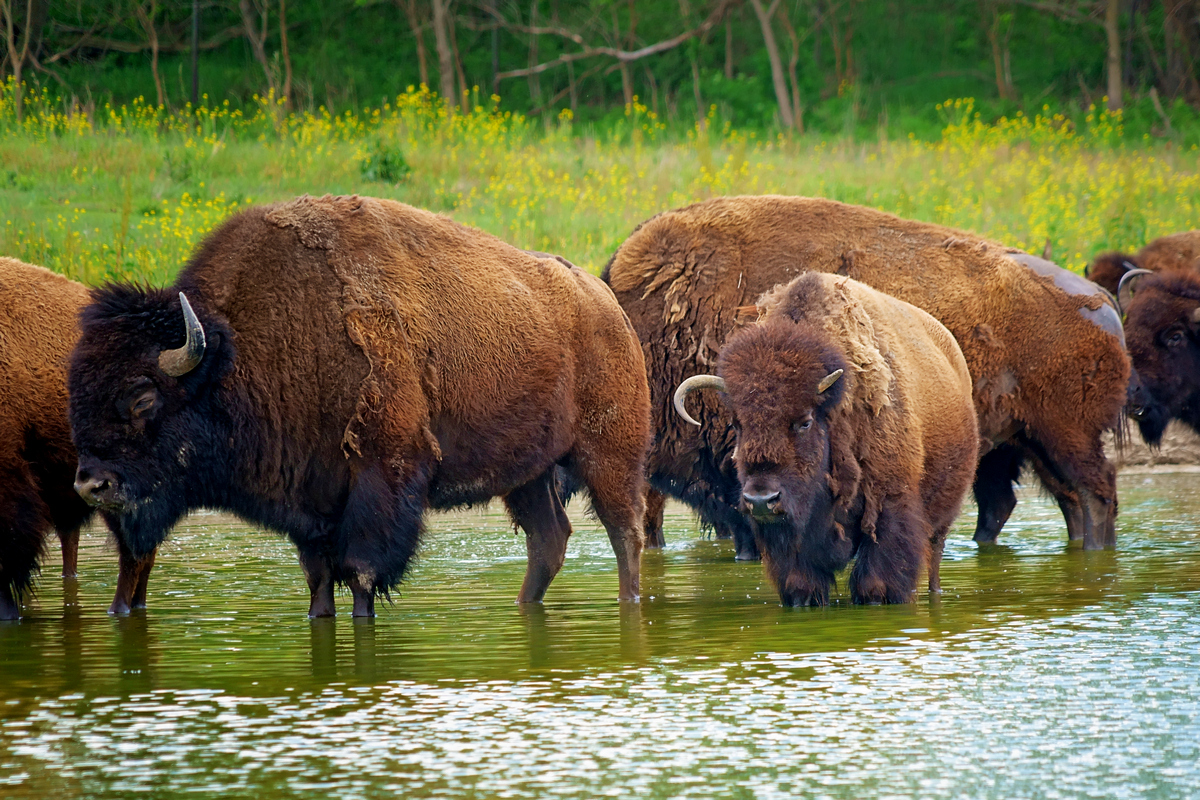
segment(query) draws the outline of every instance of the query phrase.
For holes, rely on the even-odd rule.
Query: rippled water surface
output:
[[[997,547],[980,550],[970,540],[974,515],[968,510],[952,533],[942,571],[944,597],[905,607],[853,607],[844,602],[823,610],[782,610],[757,564],[735,564],[729,543],[707,540],[681,507],[668,518],[668,549],[643,558],[643,604],[619,609],[614,560],[602,530],[579,514],[568,560],[541,608],[519,608],[514,602],[524,570],[524,542],[495,510],[432,518],[422,557],[406,588],[372,621],[306,619],[307,592],[291,547],[283,540],[220,516],[193,516],[164,547],[151,582],[151,609],[126,618],[107,617],[116,558],[98,531],[84,538],[78,582],[58,579],[56,548],[25,620],[0,624],[0,797],[235,795],[263,797],[915,797],[1200,797],[1200,474],[1122,475],[1118,550],[1091,554],[1068,546],[1056,506],[1027,491]]]

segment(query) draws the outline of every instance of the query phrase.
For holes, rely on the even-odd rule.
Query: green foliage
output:
[[[375,140],[370,146],[368,151],[361,162],[360,170],[363,178],[368,181],[392,184],[398,184],[407,180],[412,169],[400,148],[380,140]]]

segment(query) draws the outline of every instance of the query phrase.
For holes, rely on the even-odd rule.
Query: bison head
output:
[[[1113,296],[1117,295],[1120,282],[1123,276],[1128,272],[1138,268],[1136,257],[1132,255],[1115,252],[1109,252],[1097,255],[1086,270],[1086,278],[1096,284],[1103,287]]]
[[[1169,419],[1179,419],[1200,432],[1200,276],[1191,273],[1175,272],[1143,276],[1137,284],[1127,305],[1125,327],[1128,353],[1139,380],[1130,391],[1130,412],[1137,422],[1143,437],[1151,444],[1159,443]]]
[[[194,310],[184,294],[116,285],[93,291],[93,303],[82,312],[80,339],[71,358],[69,370],[70,420],[79,458],[75,487],[84,500],[102,510],[135,556],[147,554],[162,541],[169,529],[189,508],[207,502],[197,486],[208,482],[195,470],[205,454],[228,450],[231,439],[227,418],[216,405],[213,388],[233,363],[233,349],[229,329],[221,319]]]
[[[690,421],[681,405],[689,391],[706,386],[720,389],[733,413],[737,443],[734,457],[742,487],[742,509],[751,519],[764,561],[785,605],[825,604],[835,571],[845,566],[853,551],[835,518],[835,451],[839,430],[833,412],[843,400],[846,381],[840,380],[848,366],[844,356],[819,329],[804,323],[773,321],[744,330],[728,341],[718,360],[720,376],[698,376],[684,383],[677,394],[677,406]]]

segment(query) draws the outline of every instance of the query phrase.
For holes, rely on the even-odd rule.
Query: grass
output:
[[[1047,243],[1058,262],[1079,271],[1101,249],[1135,249],[1159,235],[1200,227],[1200,152],[1173,142],[1126,137],[1119,116],[1093,110],[1079,125],[1049,112],[983,121],[969,98],[938,105],[945,127],[935,141],[881,139],[872,143],[740,132],[711,115],[705,125],[671,130],[636,101],[619,122],[601,131],[579,128],[566,112],[550,124],[537,124],[500,109],[498,98],[473,98],[472,111],[450,116],[432,93],[417,88],[370,112],[284,114],[267,98],[248,114],[224,105],[172,113],[140,102],[79,113],[46,94],[32,96],[21,123],[15,118],[10,87],[0,87],[0,200],[7,212],[0,228],[0,253],[43,265],[91,285],[112,279],[167,284],[203,235],[240,207],[308,194],[355,193],[392,198],[447,214],[525,248],[556,252],[596,272],[638,223],[662,210],[725,194],[777,193],[824,196],[969,230],[1039,253]]]

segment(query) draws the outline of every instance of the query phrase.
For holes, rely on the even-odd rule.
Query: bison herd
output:
[[[1173,418],[1200,430],[1200,231],[1163,238],[1134,254],[1099,255],[1085,279],[1033,256],[970,234],[823,199],[775,196],[719,198],[657,215],[636,228],[596,279],[559,256],[524,251],[443,217],[384,199],[308,196],[241,212],[212,232],[168,290],[115,283],[92,291],[37,266],[0,258],[0,619],[17,619],[53,528],[62,542],[64,577],[75,574],[79,528],[97,513],[117,541],[119,571],[111,613],[144,606],[156,551],[176,522],[196,507],[220,508],[292,539],[310,590],[310,617],[335,614],[334,587],[349,588],[355,616],[373,616],[375,600],[399,586],[420,542],[424,512],[502,499],[526,538],[528,563],[518,602],[539,602],[562,565],[571,527],[562,505],[573,493],[585,493],[616,554],[620,601],[638,601],[641,548],[661,545],[664,497],[680,498],[747,560],[761,559],[784,605],[826,605],[837,573],[847,567],[853,602],[911,602],[922,570],[937,593],[941,549],[969,488],[979,509],[975,541],[994,542],[1016,503],[1013,484],[1026,465],[1060,505],[1068,537],[1090,550],[1115,546],[1116,475],[1102,448],[1106,432],[1122,438],[1127,413],[1153,445]]]

